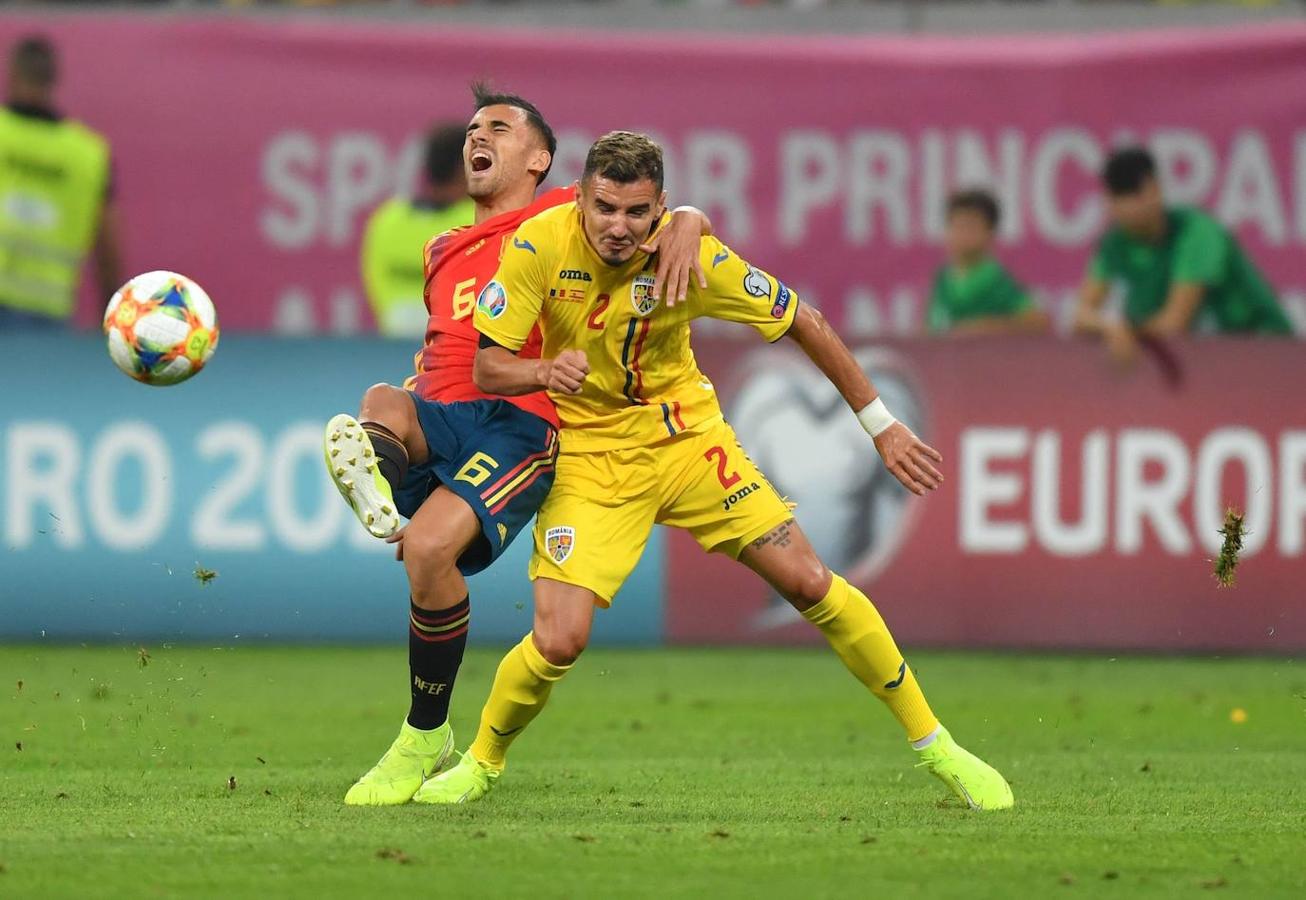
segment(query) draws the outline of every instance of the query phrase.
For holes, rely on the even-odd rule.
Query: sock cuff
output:
[[[408,458],[407,450],[401,439],[392,431],[382,424],[372,421],[367,421],[360,423],[363,430],[374,443],[378,438],[395,445],[402,454],[405,460]]]
[[[449,640],[465,635],[469,627],[470,613],[469,597],[466,597],[455,606],[440,610],[427,610],[418,606],[410,599],[410,629],[415,636],[429,643]]]
[[[549,662],[541,653],[535,644],[532,631],[525,636],[518,646],[522,651],[525,664],[531,673],[542,680],[552,682],[561,679],[575,665],[560,666]]]
[[[812,624],[819,626],[831,621],[839,615],[847,604],[850,594],[848,582],[837,573],[832,573],[832,581],[829,589],[823,599],[815,605],[800,612]]]

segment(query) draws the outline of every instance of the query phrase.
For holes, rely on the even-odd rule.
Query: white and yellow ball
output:
[[[140,382],[155,385],[173,385],[190,378],[208,362],[217,347],[219,332],[215,308],[207,293],[190,278],[168,271],[152,271],[134,277],[115,293],[106,310],[103,322],[111,358],[121,371]]]

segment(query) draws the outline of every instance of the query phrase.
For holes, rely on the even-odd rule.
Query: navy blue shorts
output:
[[[466,576],[485,570],[533,518],[552,487],[558,450],[556,429],[547,421],[504,400],[487,399],[446,403],[426,401],[410,391],[430,455],[422,465],[411,466],[395,498],[398,511],[408,519],[439,486],[447,487],[469,504],[480,520],[482,535],[459,559],[458,568]]]

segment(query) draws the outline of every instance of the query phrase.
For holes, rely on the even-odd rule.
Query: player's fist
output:
[[[590,371],[585,352],[578,350],[564,350],[551,360],[541,360],[546,369],[542,381],[548,390],[560,393],[578,394],[585,379]]]
[[[886,467],[907,489],[918,495],[936,489],[943,480],[943,475],[934,467],[933,462],[943,462],[939,452],[923,442],[908,428],[900,422],[895,422],[876,437],[874,443]]]

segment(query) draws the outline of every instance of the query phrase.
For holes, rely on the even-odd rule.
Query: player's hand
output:
[[[656,256],[653,291],[655,298],[661,298],[665,290],[667,307],[671,307],[686,299],[691,273],[696,277],[700,288],[706,289],[707,282],[700,258],[701,219],[697,214],[675,212],[666,226],[659,230],[639,247],[640,251]]]
[[[582,385],[590,370],[585,352],[578,350],[564,350],[551,360],[541,360],[540,364],[544,370],[540,379],[547,389],[558,393],[573,394],[580,393]]]
[[[403,547],[403,540],[407,525],[405,525],[389,536],[385,538],[386,543],[396,544],[395,555],[396,560],[402,562],[404,558]]]
[[[943,476],[932,463],[942,461],[942,454],[923,442],[908,428],[900,422],[896,422],[874,439],[875,445],[886,467],[907,489],[918,495],[934,490],[943,482]]]

